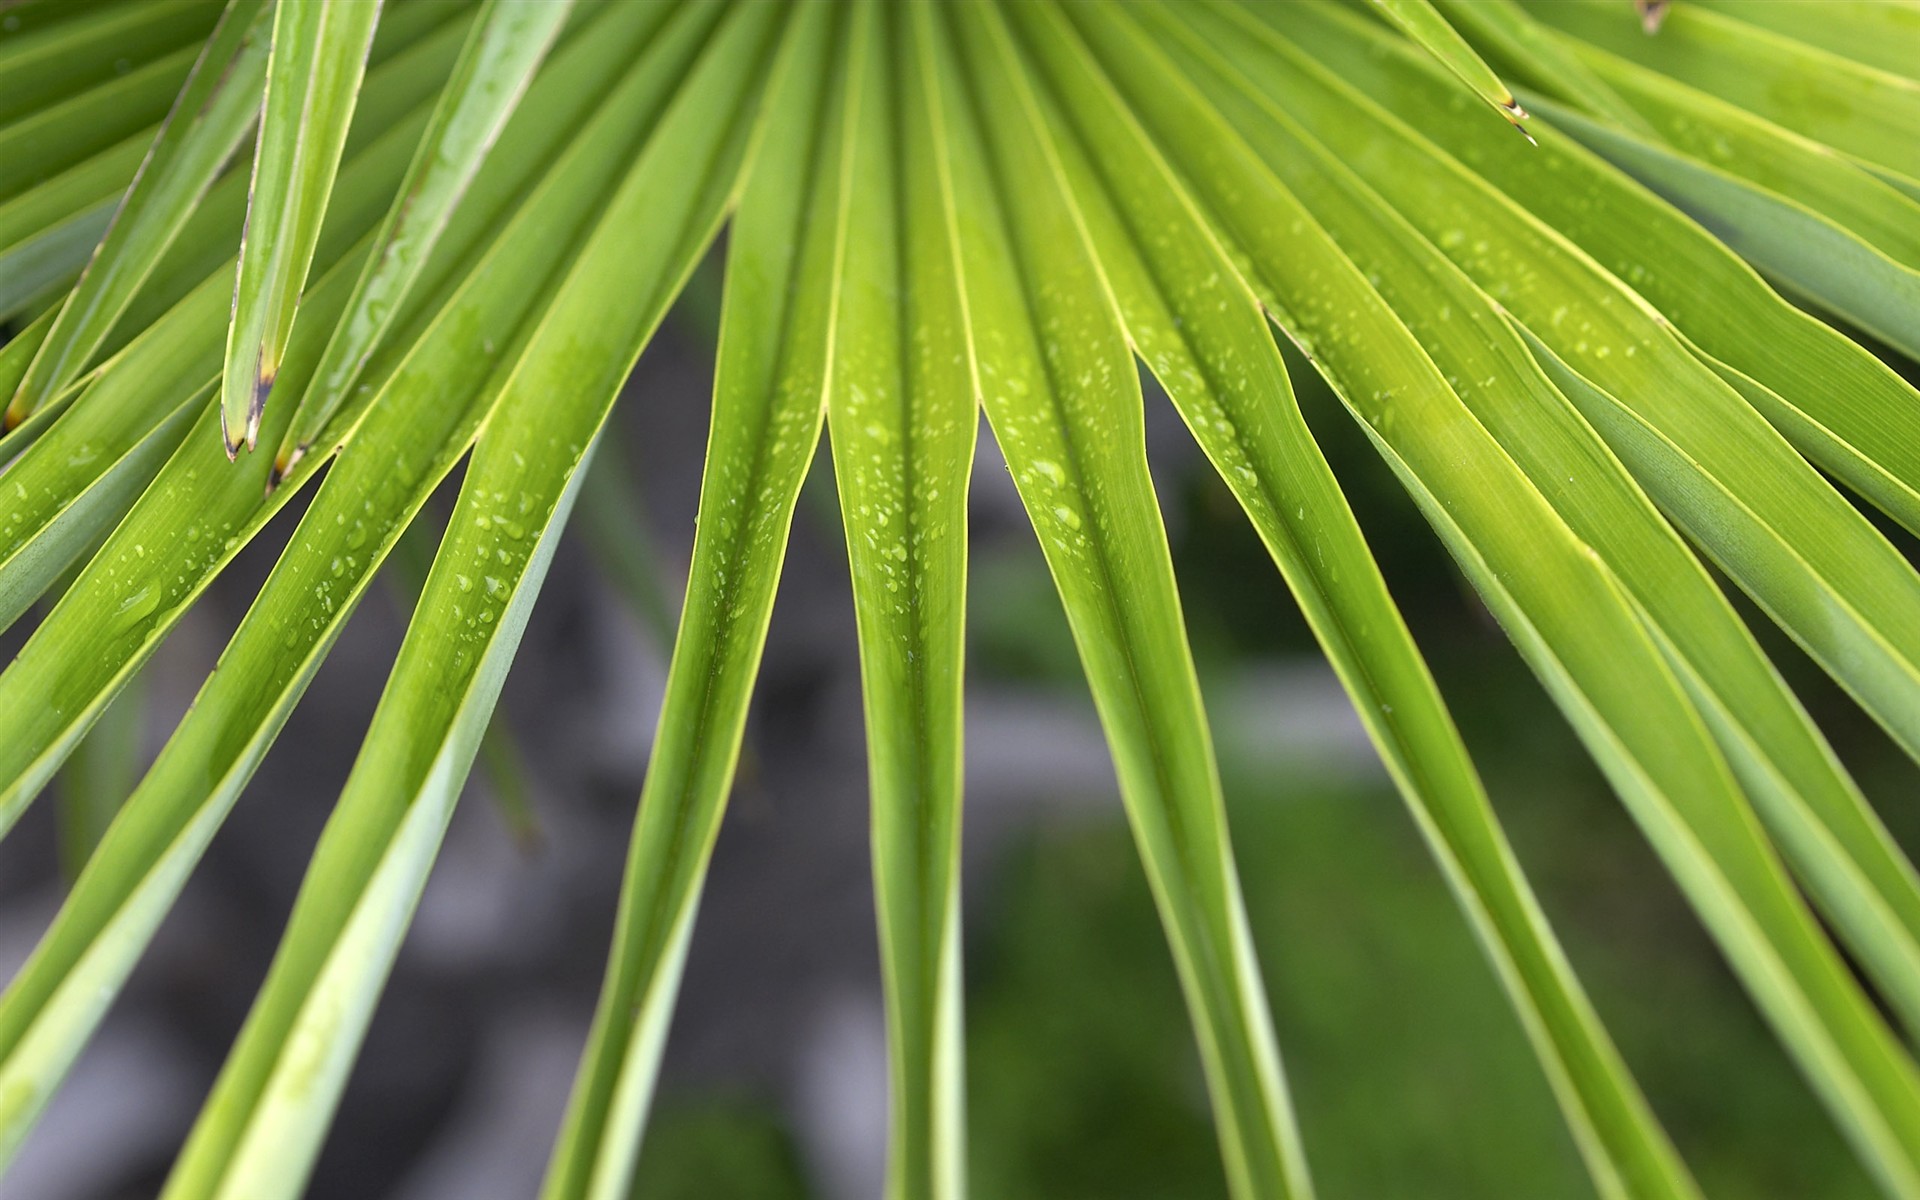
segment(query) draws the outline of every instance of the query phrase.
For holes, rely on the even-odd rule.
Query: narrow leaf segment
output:
[[[98,348],[189,221],[197,205],[258,117],[267,61],[271,13],[265,0],[233,0],[207,45],[72,295],[66,300],[46,340],[11,399],[6,419],[9,426],[17,424],[71,381]]]
[[[270,481],[275,483],[317,438],[357,382],[367,360],[393,322],[457,205],[568,17],[573,0],[485,0],[393,206],[376,239],[374,249],[278,451]]]
[[[1491,105],[1524,137],[1532,140],[1523,123],[1528,115],[1507,87],[1429,0],[1370,0],[1373,5],[1484,101]]]
[[[1069,179],[1131,337],[1264,539],[1356,706],[1518,1009],[1600,1192],[1607,1196],[1693,1198],[1696,1190],[1585,996],[1529,887],[1430,677],[1296,403],[1260,304],[1211,233],[1175,174],[1082,43],[1047,6],[1007,5],[1022,21],[1037,56],[1046,61],[1078,136],[1058,135],[1061,169]]]
[[[770,77],[749,174],[729,236],[727,281],[711,428],[687,595],[624,879],[614,945],[593,1027],[542,1193],[546,1200],[613,1200],[628,1194],[701,885],[737,760],[795,504],[823,423],[841,260],[847,233],[847,173],[860,71],[871,69],[870,35],[848,38],[846,6],[821,4],[785,9],[749,3],[737,9],[738,21],[786,20],[776,60],[753,64],[757,78]]]
[[[884,3],[866,3],[858,14],[860,44],[876,43],[872,67],[859,72],[858,128],[849,153],[848,240],[839,288],[828,416],[859,629],[871,783],[874,884],[889,1016],[892,1112],[887,1194],[893,1200],[963,1200],[965,1164],[959,882],[963,625],[966,584],[966,501],[978,416],[938,158],[946,138],[919,80],[912,28],[905,13]]]
[[[382,0],[277,0],[263,112],[255,156],[246,230],[243,236],[221,390],[222,436],[229,459],[257,440],[260,418],[281,365],[359,92]]]
[[[584,155],[592,167],[625,167],[610,201],[513,365],[477,444],[452,518],[365,742],[316,853],[266,985],[163,1195],[166,1200],[286,1200],[299,1194],[476,752],[600,429],[637,356],[714,234],[734,191],[782,12],[770,6],[743,5],[730,11],[633,156]],[[716,10],[688,5],[679,11],[696,23]]]
[[[1241,898],[1210,735],[1187,642],[1166,536],[1146,463],[1141,390],[1123,330],[1048,162],[1034,96],[998,10],[977,4],[945,10],[943,30],[922,70],[937,94],[948,135],[949,180],[975,371],[984,406],[1062,598],[1116,767],[1120,789],[1183,987],[1209,1087],[1229,1188],[1241,1200],[1313,1195]]]

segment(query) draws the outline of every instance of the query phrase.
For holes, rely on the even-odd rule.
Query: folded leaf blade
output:
[[[195,208],[257,117],[265,71],[271,18],[264,0],[233,0],[207,44],[113,218],[110,226],[27,374],[11,397],[7,420],[15,425],[78,375],[188,221]]]
[[[369,357],[399,312],[446,223],[569,16],[573,0],[544,0],[540,3],[485,0],[389,215],[375,240],[375,246],[275,459],[275,476],[281,475],[314,442],[354,386]]]
[[[1646,299],[1701,351],[1762,387],[1742,392],[1807,456],[1913,531],[1920,532],[1920,392],[1872,354],[1780,297],[1723,242],[1564,134],[1543,127],[1537,154],[1487,135],[1469,113],[1449,111],[1450,84],[1419,57],[1357,21],[1334,20],[1339,14],[1301,6],[1288,32],[1329,68],[1564,235]]]
[[[1111,95],[1100,106],[1090,64],[1080,66],[1081,84],[1069,88],[1066,36],[1034,32],[1036,52],[1056,63],[1062,91],[1083,97],[1073,107],[1087,153],[1066,159],[1095,242],[1135,342],[1264,539],[1344,684],[1516,1005],[1602,1195],[1692,1197],[1698,1192],[1592,1010],[1514,857],[1444,706],[1296,404],[1259,303],[1185,198],[1170,167]]]
[[[1221,223],[1243,250],[1276,319],[1298,339],[1366,426],[1570,718],[1648,835],[1867,1158],[1897,1190],[1913,1182],[1920,1125],[1920,1080],[1806,910],[1753,819],[1697,710],[1630,596],[1596,550],[1571,529],[1470,410],[1413,336],[1269,172],[1291,165],[1240,141],[1238,113],[1231,127],[1171,69],[1145,70],[1180,18],[1155,6],[1156,23],[1122,41],[1123,17],[1085,24],[1088,30],[1117,27],[1097,45],[1106,61],[1140,60],[1139,74],[1126,90]],[[1461,376],[1456,384],[1478,392],[1485,380]],[[1215,125],[1210,137],[1196,137],[1195,121]]]
[[[1646,37],[1609,18],[1607,8],[1590,0],[1536,4],[1540,18],[1585,40],[1885,171],[1911,194],[1920,193],[1920,81],[1869,67],[1693,3],[1676,5],[1656,37]],[[1773,0],[1762,0],[1743,8],[1762,10],[1773,7]]]
[[[828,421],[853,585],[860,646],[871,786],[874,883],[888,1011],[892,1109],[887,1194],[893,1200],[960,1200],[965,1196],[964,1071],[962,1060],[960,903],[961,711],[968,489],[978,417],[937,161],[942,135],[920,87],[909,19],[882,4],[867,3],[855,19],[876,29],[856,34],[878,44],[859,80],[858,126],[848,166],[848,238],[836,302],[839,310],[828,394]]]
[[[1492,106],[1526,137],[1523,121],[1527,115],[1508,88],[1429,0],[1370,0],[1373,5],[1484,101]]]
[[[421,505],[465,452],[525,339],[663,102],[664,80],[678,78],[707,28],[698,14],[673,35],[661,35],[659,12],[626,4],[592,27],[595,37],[568,45],[532,91],[474,188],[477,202],[540,180],[524,207],[488,229],[492,245],[467,247],[469,232],[453,229],[464,277],[423,331],[412,313],[401,325],[408,353],[377,356],[370,376],[380,393],[329,472],[285,552],[180,726],[125,806],[125,812],[28,963],[0,997],[0,1093],[21,1097],[0,1124],[0,1145],[14,1145],[92,1031],[374,577]],[[217,339],[199,376],[211,381],[217,372]],[[215,451],[202,443],[192,448],[203,460]],[[423,301],[441,290],[438,284],[415,295]]]
[[[1235,1197],[1310,1197],[1313,1191],[1242,906],[1210,735],[1187,642],[1167,541],[1145,460],[1143,399],[1123,329],[1047,157],[1036,99],[997,9],[984,6],[957,6],[927,66],[950,135],[949,178],[974,365],[983,405],[1054,577],[1106,735],[1136,843],[1179,974],[1205,1072],[1229,1188]]]
[[[380,0],[276,0],[264,103],[221,387],[222,438],[230,458],[257,439],[261,414],[280,367],[353,114],[380,10]]]
[[[730,9],[635,157],[612,157],[625,171],[607,206],[511,369],[476,447],[454,512],[369,733],[318,847],[267,983],[163,1194],[166,1199],[292,1197],[302,1187],[480,741],[599,431],[641,348],[714,234],[735,187],[781,12],[767,5]],[[712,12],[689,6],[680,15],[695,23]]]
[[[823,424],[848,216],[847,181],[862,71],[872,69],[871,19],[850,27],[847,6],[814,5],[790,12],[729,239],[727,279],[709,441],[686,598],[623,881],[615,940],[592,1029],[541,1194],[547,1200],[623,1197],[629,1189],[705,870],[734,773],[793,512]]]

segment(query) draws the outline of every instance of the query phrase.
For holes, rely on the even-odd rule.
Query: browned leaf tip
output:
[[[276,372],[263,372],[257,379],[249,401],[245,434],[245,445],[250,452],[256,446],[260,424],[268,396],[275,379]]]
[[[223,447],[230,462],[236,460],[239,450],[244,444],[244,431],[236,431],[229,427],[226,414],[223,410],[221,417],[221,430]]]
[[[1524,123],[1530,116],[1516,100],[1498,106],[1511,126],[1532,145],[1537,146],[1537,142],[1529,132]]]
[[[308,447],[302,443],[277,455],[268,477],[264,493],[269,497],[305,454]]]

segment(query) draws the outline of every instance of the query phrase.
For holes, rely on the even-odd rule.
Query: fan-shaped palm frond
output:
[[[102,719],[195,599],[298,494],[306,511],[197,699],[137,786],[72,814],[79,878],[37,949],[0,997],[0,1171],[85,1045],[381,566],[423,536],[422,506],[464,464],[457,503],[411,592],[408,631],[256,1004],[164,1190],[167,1200],[296,1196],[303,1188],[621,383],[723,226],[726,278],[698,532],[600,1004],[546,1180],[547,1200],[627,1195],[711,851],[734,776],[797,499],[825,434],[852,568],[867,721],[875,885],[892,1057],[891,1196],[965,1195],[959,868],[968,486],[983,412],[1062,599],[1192,1019],[1232,1194],[1245,1200],[1314,1194],[1244,909],[1213,750],[1146,450],[1139,362],[1157,379],[1285,578],[1505,987],[1602,1196],[1688,1198],[1699,1193],[1563,954],[1295,395],[1277,332],[1331,385],[1568,719],[1857,1154],[1891,1196],[1920,1196],[1920,1073],[1897,1028],[1920,1029],[1920,879],[1721,585],[1730,579],[1910,754],[1920,758],[1920,576],[1857,501],[1920,534],[1920,395],[1888,363],[1920,352],[1920,18],[1897,0],[1702,0],[1674,5],[1651,36],[1625,0],[1376,0],[1371,13],[1320,0],[796,2],[709,0],[17,0],[0,7],[0,623],[32,627],[0,682],[0,835],[71,758],[99,753]]]

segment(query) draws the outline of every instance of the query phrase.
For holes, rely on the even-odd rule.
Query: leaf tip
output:
[[[1528,141],[1531,146],[1538,144],[1524,124],[1530,118],[1530,114],[1515,100],[1510,100],[1498,106],[1512,128]]]
[[[265,488],[265,493],[269,498],[279,485],[288,475],[305,454],[308,448],[306,444],[295,444],[281,449],[270,470]]]

